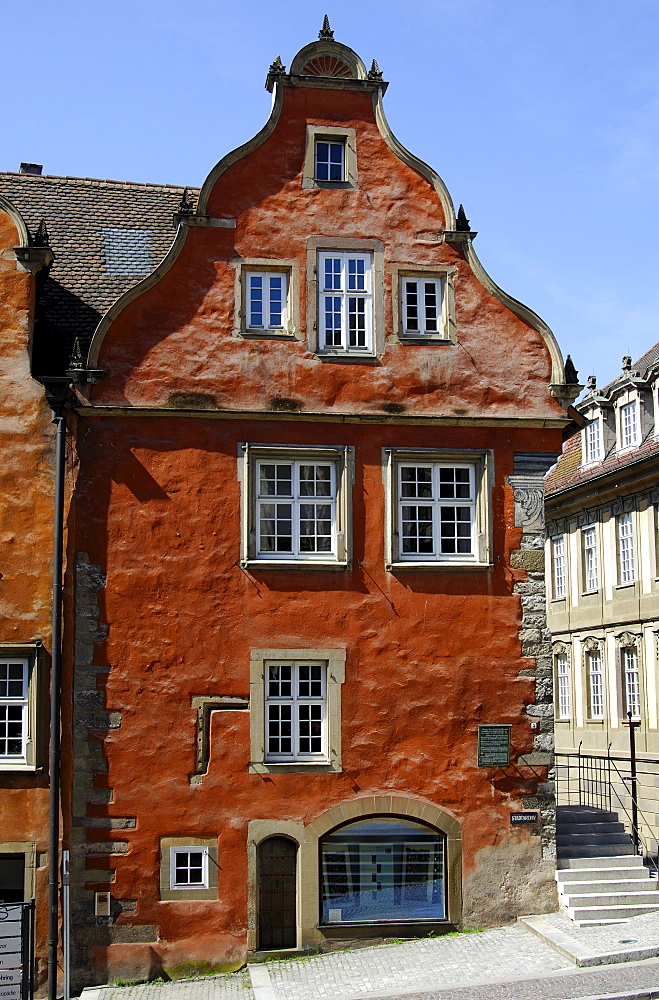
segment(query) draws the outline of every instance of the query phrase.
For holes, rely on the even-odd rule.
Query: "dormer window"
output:
[[[639,436],[638,406],[636,400],[620,407],[619,428],[620,426],[620,448],[622,449],[634,446],[638,443]]]
[[[330,141],[323,139],[317,139],[315,145],[315,179],[321,181],[336,181],[341,182],[345,180],[345,143],[341,141]]]
[[[586,426],[585,433],[585,457],[586,463],[592,463],[601,461],[602,457],[602,432],[600,419],[597,417],[589,422]]]

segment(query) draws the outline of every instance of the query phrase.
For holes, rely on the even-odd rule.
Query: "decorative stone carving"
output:
[[[554,655],[566,655],[569,657],[571,653],[571,645],[566,643],[562,641],[557,641],[552,644],[552,651]]]
[[[582,644],[584,650],[591,652],[601,652],[603,647],[604,641],[603,639],[598,639],[594,637],[587,637]]]
[[[580,528],[596,523],[599,519],[599,512],[595,507],[594,509],[586,510],[579,512],[577,516],[577,526]]]
[[[627,631],[626,631],[617,636],[616,637],[616,648],[626,648],[630,647],[639,648],[641,643],[641,636]]]
[[[544,504],[543,481],[541,476],[519,476],[513,475],[506,478],[512,488],[515,506],[515,525],[523,528],[527,531],[542,531],[544,527]]]

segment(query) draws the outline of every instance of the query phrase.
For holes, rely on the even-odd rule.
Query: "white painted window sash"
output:
[[[596,650],[591,650],[587,652],[587,657],[589,692],[589,706],[591,719],[603,719],[604,715],[603,686],[603,678],[601,653]]]
[[[440,277],[410,276],[401,276],[402,329],[404,336],[445,336],[444,307],[444,282]]]
[[[635,570],[633,524],[632,513],[626,513],[619,516],[617,520],[618,532],[618,556],[619,584],[627,584],[635,582]]]
[[[180,847],[170,847],[170,888],[182,890],[191,889],[209,889],[209,881],[208,864],[209,860],[208,847],[200,844]],[[188,881],[178,881],[180,870],[188,871]],[[200,864],[195,864],[196,860],[193,856],[197,854],[201,855]],[[195,878],[195,881],[190,881],[190,878]]]
[[[552,560],[553,582],[553,597],[556,599],[562,599],[566,597],[567,589],[565,551],[565,536],[561,534],[552,538]]]
[[[371,353],[373,330],[372,271],[373,254],[369,253],[327,251],[318,254],[318,307],[319,351],[326,352],[352,354]]]
[[[593,592],[598,590],[599,584],[598,551],[597,553],[597,533],[595,524],[582,529],[584,569],[584,587],[586,592]]]
[[[29,712],[29,664],[27,660],[3,658],[0,662],[0,763],[22,765],[27,764],[27,753]]]
[[[288,326],[288,273],[281,271],[261,271],[247,270],[246,275],[246,287],[245,291],[247,324],[247,330],[286,330]]]
[[[570,719],[570,708],[569,668],[567,653],[557,653],[556,660],[558,694],[558,718],[562,720],[565,719]]]
[[[317,137],[315,141],[314,159],[315,165],[315,179],[324,182],[344,182],[346,177],[345,170],[345,140],[336,141],[323,137]]]
[[[319,661],[292,661],[286,662],[267,661],[264,665],[265,700],[265,760],[272,763],[301,762],[326,762],[328,758],[327,723],[327,664]],[[271,669],[277,671],[277,679],[271,676]],[[289,672],[282,678],[279,673],[282,669]]]
[[[621,652],[625,714],[630,713],[633,720],[640,720],[640,679],[637,649],[631,647],[622,647]]]
[[[638,407],[636,401],[621,406],[620,413],[621,448],[633,447],[638,441]]]
[[[296,559],[308,561],[324,561],[337,558],[337,461],[314,458],[295,460],[278,459],[274,454],[272,458],[263,459],[256,462],[256,519],[257,557],[271,559]],[[329,494],[303,494],[303,482],[310,482],[302,477],[302,470],[314,469],[314,481],[318,482],[318,469],[329,470],[329,480],[322,480],[328,484]],[[290,481],[290,488],[287,492],[266,493],[262,489],[262,472],[267,467],[275,468],[275,490],[283,490],[285,483]],[[265,537],[273,538],[275,548],[262,547]],[[304,531],[304,527],[316,527],[316,532]],[[289,536],[290,548],[281,547]],[[308,546],[312,539],[316,542],[313,549]],[[288,470],[290,480],[283,473]]]
[[[601,423],[600,418],[595,418],[588,423],[586,429],[586,459],[588,463],[600,461],[602,453],[602,446]]]
[[[441,462],[427,463],[401,460],[398,464],[397,478],[398,510],[399,558],[404,561],[456,561],[475,560],[477,549],[475,534],[476,524],[476,499],[475,466],[470,464]],[[468,485],[469,497],[441,498],[441,470],[468,472],[468,483],[459,483],[459,486]],[[415,470],[417,474],[429,474],[430,483],[420,483],[415,495],[404,495],[404,488],[414,484],[402,482],[407,470]],[[457,548],[461,542],[469,551],[442,551],[442,527],[446,532],[444,545],[449,547],[452,540]],[[469,535],[459,535],[462,526],[469,524]],[[412,546],[415,537],[417,542],[417,550],[405,551],[407,545]],[[430,496],[417,495],[423,492],[421,486],[429,487]],[[431,541],[428,551],[422,551],[424,540]],[[415,524],[417,528],[417,536],[410,533]],[[455,517],[450,516],[452,509]],[[431,531],[427,535],[428,525]],[[451,525],[454,533],[450,534]]]

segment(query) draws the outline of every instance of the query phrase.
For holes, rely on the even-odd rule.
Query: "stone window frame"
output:
[[[250,650],[250,762],[248,768],[249,773],[322,772],[342,772],[341,723],[341,687],[345,680],[346,648],[338,648],[259,648]],[[265,674],[266,664],[276,660],[286,664],[292,660],[299,661],[307,660],[320,661],[326,665],[326,737],[327,757],[326,761],[266,761],[266,740],[265,725],[266,721]]]
[[[184,902],[190,900],[218,900],[218,848],[217,837],[190,836],[184,837],[160,837],[160,867],[159,872],[160,900],[164,902]],[[189,889],[181,888],[173,888],[171,881],[171,848],[193,850],[198,847],[204,849],[207,855],[208,873],[208,888],[195,887]]]
[[[385,348],[384,299],[384,243],[378,239],[312,236],[307,239],[307,347],[318,359],[328,363],[370,364],[377,363]],[[370,351],[351,352],[346,350],[339,351],[321,348],[318,318],[319,282],[318,262],[320,253],[334,251],[372,254],[371,280],[372,286],[372,342]]]
[[[0,643],[0,658],[27,662],[28,678],[27,709],[27,732],[25,757],[15,761],[8,758],[0,761],[0,773],[17,772],[34,772],[43,766],[43,746],[44,728],[41,724],[43,693],[44,648],[41,642],[32,642],[28,643]]]
[[[29,841],[25,842],[20,841],[14,842],[0,842],[0,854],[24,854],[24,902],[34,898],[36,894],[36,871],[38,864],[37,847],[36,842]]]
[[[253,444],[241,443],[238,448],[238,476],[241,486],[241,554],[240,563],[243,568],[287,570],[345,570],[351,568],[352,554],[352,487],[354,483],[354,448],[349,446]],[[336,467],[336,525],[337,551],[335,556],[320,559],[304,558],[265,558],[257,556],[256,541],[256,463],[265,458],[280,462],[304,460],[334,462]]]
[[[299,262],[294,259],[279,259],[252,257],[240,258],[229,261],[234,270],[234,323],[231,335],[236,338],[253,339],[298,340],[300,335],[299,290],[300,272]],[[287,279],[287,293],[286,297],[287,323],[284,329],[277,328],[251,329],[247,327],[247,290],[246,286],[247,276],[250,272],[264,272],[283,273]]]
[[[425,344],[438,345],[454,344],[458,342],[455,312],[455,296],[454,279],[457,273],[457,267],[450,265],[434,264],[430,265],[408,264],[391,264],[386,268],[391,275],[391,299],[393,342],[410,345],[421,345]],[[441,283],[442,291],[442,332],[436,334],[404,333],[402,283],[405,277],[438,279]]]
[[[440,572],[485,571],[493,569],[492,508],[493,476],[493,452],[489,449],[382,448],[382,453],[385,500],[385,571],[395,573],[402,571],[436,571]],[[402,559],[399,554],[398,509],[398,466],[403,462],[469,464],[475,468],[475,533],[476,551],[473,558],[437,557],[430,560],[421,557],[417,559]]]
[[[356,135],[356,128],[350,127],[307,124],[306,128],[305,143],[305,150],[302,179],[302,190],[327,189],[349,190],[358,188],[357,150]],[[340,181],[320,180],[316,178],[316,142],[325,140],[332,142],[342,142],[344,147],[344,179]]]

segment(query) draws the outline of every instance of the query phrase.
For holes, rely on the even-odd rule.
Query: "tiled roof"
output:
[[[163,259],[173,240],[172,215],[177,209],[183,192],[183,187],[69,177],[46,176],[5,172],[0,174],[0,191],[22,214],[31,233],[35,232],[41,220],[45,219],[55,259],[39,295],[34,337],[33,371],[37,374],[61,374],[67,366],[75,337],[81,337],[84,352],[101,317],[115,299],[153,269]],[[196,201],[198,189],[190,188],[191,200]]]

